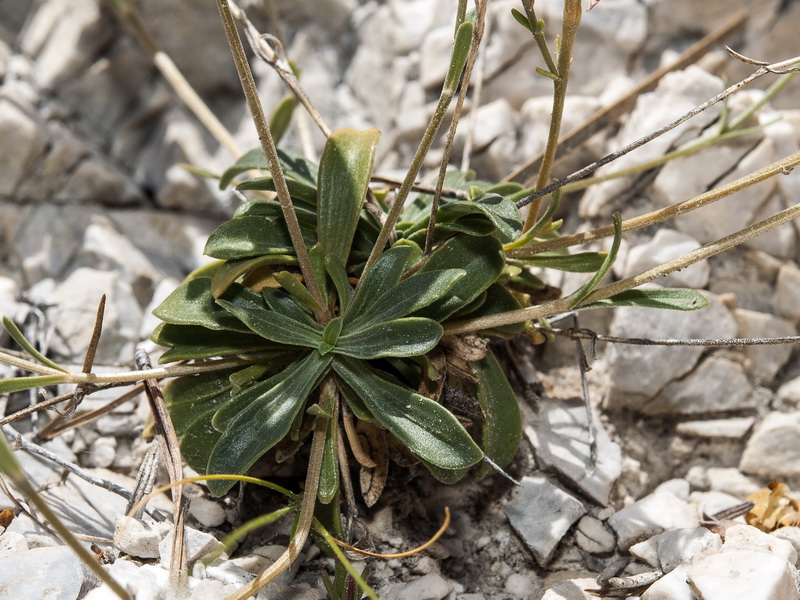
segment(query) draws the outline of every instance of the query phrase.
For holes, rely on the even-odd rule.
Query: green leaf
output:
[[[418,273],[402,281],[385,292],[361,314],[347,313],[352,315],[349,325],[355,328],[361,328],[369,324],[380,323],[400,318],[425,307],[446,296],[458,282],[468,275],[463,269],[445,269]]]
[[[279,202],[273,199],[258,196],[249,200],[237,208],[234,214],[234,220],[246,216],[255,216],[275,218],[283,218],[282,210]],[[314,191],[314,203],[307,203],[293,196],[293,203],[298,219],[301,224],[316,227],[316,191]],[[246,180],[249,181],[259,181],[257,180]]]
[[[635,289],[625,291],[605,299],[581,306],[581,310],[591,308],[628,306],[634,306],[687,311],[705,308],[708,304],[708,300],[699,292],[693,289],[677,288],[668,288],[664,289]]]
[[[340,313],[346,312],[349,303],[352,295],[352,289],[348,280],[345,264],[336,257],[332,256],[325,256],[326,270],[332,281],[336,290],[339,299]]]
[[[518,209],[508,198],[495,194],[487,194],[474,200],[468,201],[451,201],[443,204],[437,214],[437,223],[444,225],[449,223],[456,224],[467,216],[481,216],[487,219],[496,231],[501,242],[508,243],[518,237],[522,229],[522,221]]]
[[[484,414],[482,425],[482,449],[490,459],[501,467],[507,466],[515,456],[520,443],[522,432],[522,423],[516,396],[493,353],[489,352],[481,361],[470,363],[478,380],[476,387],[476,397]],[[479,470],[477,476],[482,478],[491,471],[489,465],[485,464]]]
[[[53,369],[66,373],[68,371],[43,355],[27,340],[13,321],[5,315],[2,319],[4,327],[11,337],[15,341],[29,354],[40,363]]]
[[[422,355],[433,349],[442,337],[443,329],[438,323],[430,319],[410,317],[365,326],[348,328],[345,334],[339,337],[335,349],[335,353],[362,359],[374,359],[384,357],[408,357]]]
[[[313,326],[274,311],[268,310],[263,303],[259,306],[245,300],[241,296],[237,296],[231,301],[223,299],[216,300],[218,304],[235,316],[256,333],[266,339],[283,344],[316,348],[322,340],[322,329],[319,325]]]
[[[257,268],[269,265],[282,265],[293,266],[298,264],[297,257],[286,255],[268,255],[254,258],[250,258],[224,261],[222,265],[217,269],[212,278],[211,291],[214,298],[222,296],[229,287],[238,279],[245,276]]]
[[[419,273],[447,269],[463,269],[467,274],[453,285],[446,295],[418,312],[416,316],[426,317],[441,321],[477,297],[497,279],[505,265],[505,257],[500,243],[495,237],[479,238],[457,235],[446,242],[432,254]]]
[[[202,474],[208,473],[208,465],[211,454],[216,444],[222,436],[211,424],[215,409],[210,409],[197,417],[181,436],[180,447],[182,456],[192,469]],[[214,482],[217,486],[228,485],[226,491],[235,484],[234,480],[229,482]],[[224,490],[219,495],[225,494]],[[208,482],[210,488],[212,482]]]
[[[278,149],[279,160],[285,177],[310,184],[315,187],[317,178],[317,168],[315,164],[301,156],[282,149]],[[251,170],[260,170],[269,171],[269,164],[261,148],[257,148],[246,153],[231,167],[224,172],[220,178],[220,189],[226,188],[235,176],[243,172]]]
[[[378,298],[382,296],[386,291],[398,284],[403,273],[411,266],[410,262],[415,255],[414,246],[405,244],[395,246],[384,252],[367,273],[363,275],[356,292],[345,313],[345,322],[351,322],[355,316],[367,313]]]
[[[204,251],[206,255],[220,259],[238,259],[264,255],[293,254],[294,250],[288,230],[282,221],[273,221],[264,217],[241,217],[226,222],[219,226],[208,238]],[[305,241],[313,243],[313,232],[303,229],[303,237]]]
[[[308,308],[303,305],[297,300],[296,296],[291,296],[275,288],[266,287],[261,290],[261,295],[268,307],[272,310],[297,321],[301,322],[314,328],[319,328],[317,324]]]
[[[193,325],[215,330],[226,330],[244,333],[250,333],[249,329],[235,317],[217,305],[211,293],[212,278],[206,277],[198,277],[184,282],[177,288],[153,311],[153,315],[165,322],[178,325]],[[243,288],[237,284],[234,284],[230,289]]]
[[[550,268],[570,272],[586,273],[589,272],[595,273],[601,268],[608,253],[602,252],[583,252],[585,253],[551,255],[541,254],[518,260],[530,266],[544,268]]]
[[[361,361],[338,356],[333,363],[334,370],[360,398],[379,423],[393,434],[418,457],[440,468],[448,470],[464,469],[478,463],[484,455],[452,413],[439,404],[407,388],[386,380]]]
[[[468,472],[469,468],[456,469],[452,470],[440,468],[426,461],[421,460],[422,464],[426,467],[437,480],[447,485],[453,485],[462,479]]]
[[[66,376],[56,375],[48,375],[44,376],[34,376],[17,378],[13,378],[0,380],[0,394],[6,394],[19,391],[60,384],[67,382]]]
[[[272,274],[274,279],[288,292],[297,303],[312,312],[322,309],[304,285],[291,273],[283,271]]]
[[[444,87],[445,90],[455,91],[460,80],[463,70],[468,58],[474,28],[472,23],[465,21],[458,27],[455,38],[447,74],[445,78]]]
[[[178,378],[168,383],[163,389],[163,395],[169,409],[171,419],[177,434],[182,436],[194,422],[210,411],[215,410],[223,403],[229,401],[232,387],[230,377],[236,370],[228,370]]]
[[[339,129],[331,133],[325,145],[320,161],[318,177],[318,236],[325,255],[337,257],[342,263],[346,263],[348,257],[371,175],[380,132],[375,129],[364,131],[349,129]]]
[[[615,233],[610,250],[597,273],[585,284],[575,292],[568,297],[572,300],[572,306],[576,307],[595,289],[605,275],[610,269],[616,259],[617,254],[620,246],[622,234],[620,213],[616,212],[613,215],[613,220]]]
[[[333,350],[336,345],[341,333],[343,325],[343,321],[342,317],[336,317],[327,324],[323,330],[322,339],[318,348],[319,353],[323,356]]]
[[[317,188],[308,183],[291,179],[286,179],[287,188],[292,199],[300,200],[312,206],[317,204]],[[239,191],[276,191],[274,180],[270,175],[264,177],[252,178],[244,180],[235,187]],[[301,206],[295,206],[295,211],[298,215],[298,219],[303,223],[316,222],[316,214],[308,210]],[[271,214],[273,208],[273,204],[275,204],[280,212],[280,203],[273,203],[261,202],[260,210],[265,213],[269,210]],[[268,214],[267,216],[277,216],[279,215]]]
[[[221,428],[221,413],[233,405],[240,409],[225,425],[223,433],[210,455],[207,472],[243,474],[262,455],[287,435],[293,421],[303,406],[309,394],[314,390],[330,363],[330,359],[321,356],[316,352],[311,352],[303,359],[266,381],[255,385],[237,395],[229,404],[222,407],[214,417],[214,426]],[[233,482],[211,481],[208,486],[213,494],[220,496],[232,488]]]
[[[523,14],[513,7],[511,10],[512,15],[516,21],[532,33],[534,32],[534,28],[531,25],[526,15]]]
[[[282,99],[276,108],[270,120],[269,127],[274,143],[277,146],[290,125],[292,117],[297,101],[294,95],[288,95]]]
[[[255,334],[234,333],[229,331],[216,331],[197,326],[160,323],[149,337],[155,343],[170,349],[159,358],[159,363],[164,364],[175,361],[197,359],[273,350],[285,350],[286,347],[267,340]]]
[[[323,447],[323,453],[319,484],[317,497],[322,504],[329,504],[334,498],[339,489],[339,468],[336,449],[336,423],[331,418],[327,432]]]

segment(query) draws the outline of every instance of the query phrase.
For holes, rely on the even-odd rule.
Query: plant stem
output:
[[[538,31],[538,19],[535,13],[533,0],[521,0],[530,24],[534,29],[534,38],[536,43],[548,69],[551,73],[555,74],[559,71],[548,48],[544,31]]]
[[[582,13],[581,0],[566,0],[564,4],[562,30],[558,59],[557,70],[553,73],[558,76],[554,81],[553,106],[547,142],[535,188],[542,189],[550,179],[557,149],[566,97],[570,69],[572,61],[572,51],[576,35],[580,24]],[[535,224],[537,220],[542,200],[539,198],[531,204],[523,229],[527,230]]]
[[[800,151],[745,176],[680,203],[623,221],[622,226],[623,232],[643,228],[686,213],[719,200],[734,193],[761,182],[777,174],[786,174],[800,163]],[[527,247],[509,250],[506,254],[512,258],[524,257],[590,242],[611,236],[614,232],[613,227],[607,226],[590,231],[550,240],[543,241]]]
[[[615,295],[627,290],[635,288],[729,249],[790,221],[800,216],[800,204],[796,204],[748,227],[646,271],[599,288],[582,300],[581,305],[589,304]],[[550,302],[514,311],[468,320],[454,322],[445,326],[445,335],[469,332],[549,317],[571,310],[579,310],[581,306],[575,307],[570,296]]]
[[[428,256],[432,251],[436,220],[436,216],[440,202],[444,185],[444,181],[456,133],[469,85],[471,75],[483,35],[485,20],[485,16],[488,0],[478,3],[478,13],[475,30],[471,41],[470,52],[464,72],[458,97],[456,103],[441,161],[430,214],[423,255]],[[473,111],[477,110],[477,106],[473,106]]]
[[[282,211],[300,266],[305,281],[309,291],[325,313],[316,316],[322,324],[328,320],[327,310],[302,236],[299,224],[286,183],[274,142],[260,102],[256,85],[228,4],[228,0],[217,0],[217,3],[245,96],[265,154],[269,160],[271,172]]]
[[[799,69],[796,63],[800,62],[800,57],[795,57],[790,59],[769,65],[762,66],[750,75],[729,87],[724,91],[703,103],[655,132],[651,133],[571,174],[563,179],[555,182],[537,191],[517,202],[517,207],[520,208],[533,202],[568,184],[578,180],[590,174],[594,171],[671,130],[717,103],[723,100],[757,79],[769,73],[785,74]]]
[[[315,420],[313,437],[306,478],[306,482],[295,532],[287,549],[271,566],[244,588],[229,596],[224,600],[245,600],[256,593],[291,565],[299,555],[307,539],[313,522],[323,459],[324,446],[331,417],[322,416],[334,414],[337,390],[334,380],[329,376],[324,379],[321,385],[322,410]]]

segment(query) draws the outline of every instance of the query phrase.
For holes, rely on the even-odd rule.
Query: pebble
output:
[[[800,412],[780,413],[773,412],[766,415],[762,421],[756,425],[754,431],[746,445],[739,464],[739,469],[745,473],[769,478],[773,477],[792,476],[800,474],[800,446],[796,443],[800,436]]]
[[[733,598],[746,598],[750,600],[794,600],[798,598],[797,586],[795,582],[796,569],[783,558],[770,553],[743,549],[737,549],[710,555],[693,564],[689,571],[688,576],[691,585],[704,600],[729,600]]]
[[[452,587],[448,580],[441,575],[432,573],[405,584],[389,586],[381,590],[380,597],[386,600],[404,600],[412,598],[416,600],[441,600],[448,596],[452,591]]]
[[[660,492],[651,494],[617,512],[609,518],[608,523],[616,533],[620,547],[626,549],[637,542],[667,530],[696,527],[698,520],[696,509],[670,492]]]
[[[701,421],[687,421],[676,424],[676,432],[681,435],[712,439],[718,438],[735,439],[743,439],[755,422],[755,417],[739,417],[741,418],[720,419],[716,419]]]
[[[191,499],[189,506],[189,513],[202,525],[209,528],[216,527],[225,522],[227,514],[224,508],[217,502],[213,501],[201,496]]]
[[[592,411],[597,443],[594,470],[589,470],[592,460],[585,405],[581,398],[563,399],[544,398],[539,404],[535,427],[527,426],[525,432],[535,449],[539,466],[546,471],[554,471],[570,480],[585,494],[603,506],[607,505],[610,492],[621,471],[621,451],[619,445],[612,441],[596,412]]]
[[[790,343],[780,345],[756,346],[748,346],[743,349],[743,353],[746,359],[746,368],[749,375],[762,385],[770,385],[779,371],[788,361],[792,353],[793,348]],[[734,313],[738,324],[738,337],[769,337],[792,336],[797,335],[797,329],[791,322],[770,314],[743,309],[736,309]]]
[[[792,526],[785,526],[787,527],[782,527],[770,533],[771,536],[782,540],[788,541],[792,546],[800,558],[800,527]],[[799,558],[794,561],[795,566],[797,566],[800,559]]]
[[[706,471],[706,475],[709,489],[727,493],[739,499],[743,499],[759,490],[761,486],[753,480],[742,473],[739,469],[730,467],[729,468],[711,467]]]
[[[575,521],[585,514],[586,510],[582,503],[574,497],[555,485],[547,478],[541,475],[524,477],[521,481],[521,487],[515,488],[511,499],[504,509],[511,525],[531,551],[539,564],[544,565],[551,559],[560,541]]]
[[[686,564],[679,566],[659,579],[648,588],[641,597],[641,600],[698,600],[687,583],[688,572],[691,566]]]
[[[31,108],[27,111],[8,99],[0,98],[0,158],[0,198],[10,198],[23,179],[28,175],[34,163],[45,150],[48,138],[44,127],[32,113]]]
[[[692,564],[707,554],[719,551],[722,545],[722,541],[719,535],[704,528],[690,528],[668,531],[657,535],[645,541],[631,546],[630,552],[653,567],[661,568],[666,574],[683,564]]]
[[[190,527],[185,527],[185,553],[187,562],[190,564],[200,559],[209,553],[223,547],[222,543],[214,536],[205,532],[200,531]],[[165,568],[169,568],[170,560],[172,555],[173,535],[173,529],[159,541],[158,548],[161,563]]]
[[[576,542],[581,549],[592,554],[607,554],[613,552],[616,546],[616,539],[613,532],[600,520],[592,516],[586,515],[579,520],[576,527]]]
[[[0,596],[7,598],[33,599],[74,600],[78,598],[85,579],[85,568],[76,554],[68,546],[54,546],[28,549],[14,552],[0,551]]]
[[[800,408],[800,377],[796,377],[780,386],[776,392],[773,404],[774,408],[781,410],[794,410]]]
[[[590,588],[598,588],[595,578],[581,577],[583,578],[575,578],[557,582],[548,586],[539,600],[586,600],[591,597],[585,594],[583,590]]]
[[[116,455],[117,445],[117,440],[113,437],[100,437],[92,444],[89,453],[89,459],[93,466],[98,467],[110,467],[113,463]]]
[[[162,540],[169,532],[170,528],[169,524],[146,522],[120,514],[115,520],[114,543],[115,548],[131,556],[148,559],[159,558],[159,545]]]
[[[514,596],[527,597],[533,593],[536,587],[530,577],[519,573],[512,573],[507,579],[503,589],[505,592]]]

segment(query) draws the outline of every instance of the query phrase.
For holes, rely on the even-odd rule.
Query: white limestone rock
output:
[[[76,554],[68,546],[55,546],[53,547],[32,548],[17,552],[0,551],[0,588],[6,598],[43,599],[73,600],[78,598],[85,579],[84,567]]]
[[[448,580],[441,575],[437,574],[429,574],[405,584],[395,584],[382,589],[380,597],[389,600],[404,600],[408,598],[413,598],[423,600],[441,600],[447,597],[452,591],[452,587]]]
[[[185,551],[186,559],[189,564],[193,563],[209,553],[222,547],[221,542],[212,535],[190,527],[185,527]],[[170,528],[169,532],[159,541],[158,549],[161,565],[165,568],[169,568],[172,554],[172,549],[174,533],[174,528]]]
[[[629,408],[640,410],[670,382],[684,376],[693,369],[704,350],[699,347],[680,348],[680,353],[669,347],[650,347],[615,344],[607,352],[607,391],[603,406],[610,410]],[[706,294],[710,305],[702,310],[690,312],[660,311],[645,308],[627,307],[616,309],[610,329],[611,335],[626,337],[671,338],[686,338],[705,337],[726,338],[735,337],[737,329],[735,320],[723,302],[712,294]]]
[[[745,448],[738,467],[745,473],[768,478],[775,477],[800,475],[800,447],[797,442],[800,437],[800,412],[780,413],[773,412],[768,414],[756,427]]]
[[[552,483],[544,476],[538,475],[531,477],[524,477],[521,482],[521,487],[515,488],[513,496],[504,509],[511,525],[531,551],[539,564],[544,565],[549,562],[562,538],[573,524],[586,512],[582,503],[574,497]]]
[[[662,532],[674,529],[689,528],[695,528],[698,522],[698,516],[695,507],[668,492],[652,493],[609,517],[608,523],[617,534],[619,546],[625,550],[637,542]]]
[[[755,417],[739,417],[741,418],[714,419],[699,421],[687,421],[676,424],[676,432],[681,435],[710,439],[716,439],[723,438],[735,440],[743,438],[751,428],[755,422]]]
[[[757,404],[753,386],[748,380],[741,365],[730,360],[712,355],[700,363],[695,370],[685,377],[671,383],[653,400],[641,407],[641,412],[654,415],[675,414],[703,414],[741,410],[755,408]],[[713,390],[709,390],[708,381],[716,382]]]
[[[687,577],[690,567],[688,564],[682,564],[659,579],[647,589],[641,597],[641,600],[698,600],[690,587],[687,582]]]
[[[759,490],[761,487],[757,482],[743,474],[738,468],[727,468],[711,467],[705,472],[710,490],[724,492],[733,496],[739,499],[743,499]]]
[[[193,517],[205,527],[216,527],[224,523],[227,517],[227,513],[219,503],[204,497],[200,496],[190,500],[189,513]]]
[[[585,406],[582,399],[554,399],[546,398],[539,403],[535,427],[527,426],[524,431],[536,450],[537,461],[541,469],[556,472],[572,481],[575,486],[599,504],[606,506],[611,490],[621,471],[621,451],[618,445],[612,441],[601,422],[597,413],[592,411],[597,447],[594,470],[589,469],[592,460]]]
[[[775,398],[773,402],[773,407],[785,410],[795,410],[800,408],[800,377],[796,377],[781,385],[775,393]]]
[[[32,107],[23,107],[8,99],[0,97],[0,198],[8,199],[13,198],[15,191],[20,183],[31,173],[33,166],[45,150],[48,140],[48,136],[44,126],[34,112]]]
[[[800,321],[800,269],[793,263],[783,263],[778,272],[775,294],[775,307],[777,315],[781,316],[794,322]]]
[[[660,568],[667,573],[684,564],[691,564],[708,554],[719,551],[722,545],[722,541],[719,535],[704,528],[699,528],[680,529],[664,532],[631,547],[630,553],[648,562],[651,566]]]
[[[607,554],[613,552],[616,546],[616,540],[613,532],[601,521],[594,517],[586,515],[579,520],[575,531],[576,542],[581,549],[592,554]]]
[[[756,346],[747,346],[742,350],[746,360],[746,368],[749,375],[762,385],[770,385],[777,374],[790,358],[792,351],[792,345],[788,344],[782,345]],[[797,328],[790,322],[770,314],[743,309],[738,309],[734,311],[738,326],[738,337],[776,337],[797,335]]]
[[[115,520],[114,545],[119,551],[138,558],[153,559],[159,557],[159,545],[164,537],[170,532],[171,526],[167,523],[146,522],[123,515],[118,515]]]
[[[719,92],[724,86],[718,78],[693,65],[684,71],[670,73],[663,78],[655,91],[639,97],[635,108],[617,136],[609,143],[609,147],[615,149],[620,148],[662,127]],[[659,157],[681,139],[692,138],[719,115],[719,110],[714,107],[638,149],[620,158],[610,165],[597,171],[598,175],[624,169]],[[588,217],[600,217],[609,211],[609,204],[630,185],[629,178],[620,178],[595,185],[589,188],[581,201],[580,210],[582,215]]]
[[[677,231],[669,229],[659,229],[651,241],[632,247],[626,255],[623,277],[629,277],[657,266],[699,248],[701,244],[692,237]],[[708,282],[710,271],[709,263],[704,260],[679,271],[669,274],[666,278],[658,280],[666,287],[675,287],[704,288]]]

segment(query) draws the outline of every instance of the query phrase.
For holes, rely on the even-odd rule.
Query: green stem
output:
[[[554,81],[553,106],[547,142],[536,185],[536,190],[545,187],[550,179],[557,149],[566,97],[570,69],[572,61],[572,51],[576,35],[580,24],[582,13],[581,0],[566,0],[564,5],[562,31],[559,51],[557,69],[554,73],[558,77]],[[524,230],[528,229],[536,223],[542,200],[538,199],[531,204],[525,223]]]
[[[299,224],[286,183],[274,142],[258,96],[258,91],[239,35],[227,0],[217,0],[217,3],[245,96],[265,154],[269,160],[271,172],[283,215],[308,289],[321,308],[326,306],[313,270],[306,246],[303,240]],[[316,316],[320,322],[327,322],[327,312]]]
[[[523,0],[522,3],[530,24],[534,31],[534,39],[545,62],[548,69],[551,73],[555,74],[559,71],[556,66],[547,43],[545,35],[543,30],[539,30],[538,25],[538,19],[535,13],[533,0],[527,2]]]

